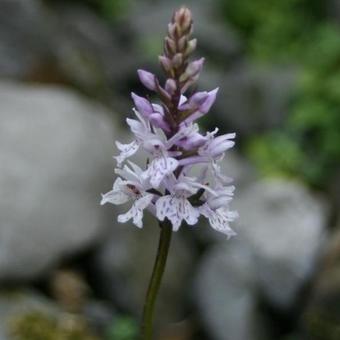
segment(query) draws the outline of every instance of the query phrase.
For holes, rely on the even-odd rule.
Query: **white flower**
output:
[[[200,213],[208,219],[210,224],[212,228],[224,234],[229,238],[237,234],[230,228],[229,223],[235,220],[238,216],[237,212],[231,211],[226,207],[222,207],[215,210],[211,209],[207,203],[204,203],[199,209]]]
[[[156,210],[157,218],[162,222],[166,217],[171,221],[174,231],[178,230],[183,220],[189,225],[193,225],[197,223],[200,214],[198,209],[192,206],[187,198],[196,193],[201,185],[195,182],[194,178],[187,177],[182,175],[177,180],[173,177],[168,178],[167,186],[170,192],[170,194],[159,198],[156,203]]]
[[[124,223],[131,219],[137,227],[142,228],[143,226],[142,220],[143,216],[143,210],[149,207],[152,201],[154,195],[147,192],[143,186],[143,182],[140,181],[140,175],[141,169],[133,163],[130,163],[136,173],[126,166],[122,169],[118,169],[115,171],[129,179],[124,181],[122,178],[118,177],[114,183],[112,190],[107,193],[102,195],[101,205],[107,203],[111,203],[115,205],[120,205],[126,203],[131,200],[133,201],[131,208],[125,213],[118,216],[118,222]]]
[[[120,166],[121,166],[124,161],[128,158],[135,154],[139,148],[139,143],[135,140],[128,144],[123,144],[117,141],[116,140],[116,145],[120,153],[118,156],[114,157],[117,161],[117,165]]]
[[[142,174],[142,178],[145,179],[149,179],[151,184],[153,188],[158,188],[160,185],[165,176],[169,175],[170,174],[176,169],[178,165],[178,161],[174,158],[163,156],[158,156],[150,163],[146,171]]]
[[[235,212],[229,210],[229,203],[232,199],[235,186],[217,186],[212,195],[209,191],[205,193],[205,203],[201,206],[199,208],[200,213],[208,219],[210,224],[212,228],[227,235],[228,239],[237,234],[230,228],[229,223],[235,220],[239,215]]]

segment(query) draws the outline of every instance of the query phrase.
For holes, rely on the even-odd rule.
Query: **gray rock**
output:
[[[25,279],[32,279],[54,265],[63,257],[85,248],[90,245],[103,234],[103,211],[99,205],[100,192],[111,185],[113,131],[112,122],[108,117],[109,113],[101,107],[65,89],[33,87],[7,83],[0,83],[0,110],[1,114],[0,137],[0,185],[2,193],[0,200],[0,280]]]
[[[131,50],[130,45],[120,41],[118,37],[119,26],[114,30],[101,18],[92,11],[84,6],[65,4],[54,7],[54,16],[56,36],[56,43],[57,47],[53,51],[58,67],[64,76],[70,82],[93,96],[99,97],[107,101],[116,96],[116,92],[125,86],[120,85],[126,83],[127,79],[132,75],[137,78],[136,73],[138,59],[135,53]],[[127,38],[123,41],[131,40],[130,35],[126,33]],[[111,91],[113,87],[117,91]],[[118,104],[115,100],[115,108]]]
[[[253,65],[244,63],[228,72],[221,72],[210,67],[207,71],[203,72],[201,80],[202,87],[210,89],[219,86],[220,90],[214,107],[212,113],[215,119],[230,129],[231,128],[243,135],[252,135],[256,132],[279,126],[283,121],[287,114],[291,97],[297,82],[297,70],[291,67],[283,67],[279,66],[266,68],[260,68]]]
[[[340,296],[340,271],[339,267],[340,261],[340,223],[338,223],[325,247],[325,251],[317,273],[309,294],[307,303],[301,319],[302,329],[304,329],[306,338],[323,340],[338,339],[340,335],[339,325],[340,319],[340,308],[338,303]]]
[[[245,190],[238,196],[235,205],[240,215],[239,224],[237,230],[247,240],[246,242],[253,252],[253,258],[258,284],[260,289],[270,302],[282,308],[287,308],[293,304],[300,288],[312,275],[326,237],[326,227],[328,211],[323,201],[312,195],[305,187],[298,183],[285,180],[276,180],[272,179],[259,182]]]
[[[236,194],[234,206],[240,215],[238,222],[233,224],[233,228],[239,234],[229,241],[222,237],[214,239],[219,242],[204,255],[197,274],[195,295],[199,311],[206,328],[213,339],[222,340],[233,339],[262,340],[271,337],[266,318],[257,307],[260,297],[272,306],[288,312],[295,302],[299,291],[315,271],[326,236],[327,209],[323,201],[313,195],[301,184],[285,180],[273,179],[258,181],[245,187]],[[208,230],[209,226],[203,226]]]
[[[119,40],[117,29],[113,30],[105,20],[83,5],[56,3],[47,5],[43,0],[2,0],[0,4],[0,75],[9,78],[30,80],[42,82],[67,83],[107,103],[114,103],[116,110],[118,105],[126,109],[125,105],[121,105],[121,100],[117,100],[117,92],[125,88],[126,80],[136,68],[137,62],[136,55],[124,41],[132,40],[127,33],[127,38]]]
[[[48,23],[49,16],[43,7],[40,1],[32,0],[2,0],[0,3],[0,76],[21,78],[29,76],[40,65],[48,62],[51,57],[51,52],[53,49],[53,35],[50,29],[51,27]]]
[[[155,219],[150,216],[144,220],[144,228],[141,230],[130,224],[121,225],[113,222],[111,226],[112,230],[111,235],[99,250],[94,260],[94,266],[97,270],[97,275],[100,279],[101,289],[115,304],[128,310],[135,315],[141,313],[158,246],[159,228]],[[168,258],[166,269],[157,303],[157,322],[170,321],[176,321],[181,319],[186,296],[190,287],[193,271],[193,265],[195,257],[195,252],[191,244],[183,239],[183,233],[174,233]],[[116,215],[112,217],[116,221]]]
[[[197,276],[195,300],[197,302],[202,319],[209,334],[216,340],[243,340],[264,339],[258,311],[256,310],[255,283],[254,277],[256,269],[253,265],[252,254],[250,250],[240,238],[231,241],[219,244],[210,250],[205,255],[200,265]]]

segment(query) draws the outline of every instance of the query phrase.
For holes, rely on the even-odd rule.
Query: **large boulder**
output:
[[[245,237],[247,243],[254,253],[253,260],[256,267],[256,277],[260,289],[266,298],[273,304],[283,309],[291,307],[299,291],[315,271],[315,266],[320,256],[322,248],[326,239],[326,230],[328,215],[328,210],[324,201],[312,194],[302,185],[296,182],[272,179],[260,181],[242,192],[235,204],[240,215],[238,231]]]
[[[257,304],[255,291],[256,287],[254,278],[256,269],[253,265],[251,250],[247,248],[244,242],[241,239],[235,240],[219,244],[208,251],[200,264],[197,276],[195,290],[195,300],[199,308],[199,314],[209,334],[216,340],[243,340],[264,339],[262,331],[262,327],[257,308]]]
[[[261,315],[261,305],[270,306],[285,315],[290,313],[294,307],[300,292],[315,272],[326,238],[327,208],[323,201],[311,193],[301,184],[286,180],[271,179],[258,181],[245,187],[237,194],[233,205],[239,213],[240,217],[232,226],[238,235],[228,241],[222,236],[215,238],[216,245],[205,253],[197,271],[195,297],[200,315],[206,328],[213,338],[219,340],[235,339],[259,340],[275,338],[280,334],[280,329],[274,334],[266,334],[270,328],[266,323],[271,316],[265,314]],[[208,233],[209,226],[203,226],[194,233]]]
[[[91,245],[103,234],[103,209],[99,206],[100,192],[111,186],[113,131],[112,121],[104,108],[91,102],[68,90],[52,87],[25,86],[12,83],[0,83],[0,185],[2,193],[0,197],[0,280],[32,279],[44,272],[64,257]]]

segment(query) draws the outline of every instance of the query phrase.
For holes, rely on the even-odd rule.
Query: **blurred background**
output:
[[[202,120],[202,129],[220,127],[221,132],[237,132],[236,148],[227,154],[223,165],[229,175],[235,178],[236,194],[233,206],[241,215],[234,228],[239,235],[229,241],[211,229],[204,221],[196,228],[184,227],[174,235],[170,256],[159,299],[156,318],[157,340],[340,340],[340,1],[336,0],[186,0],[195,18],[195,34],[199,42],[197,56],[204,56],[207,61],[197,88],[207,90],[220,86],[219,96],[211,113]],[[158,229],[153,218],[147,218],[143,230],[116,223],[117,209],[112,206],[99,207],[100,193],[110,190],[114,177],[114,140],[129,141],[129,134],[124,123],[126,117],[132,115],[130,92],[146,93],[137,80],[136,69],[143,68],[161,75],[156,57],[162,52],[162,40],[173,11],[182,2],[161,0],[0,0],[0,340],[135,340],[146,289],[158,243]]]

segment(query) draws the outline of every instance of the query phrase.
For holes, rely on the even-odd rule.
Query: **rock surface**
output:
[[[208,251],[200,265],[197,277],[195,298],[199,308],[200,314],[208,332],[216,340],[249,340],[258,339],[260,325],[257,316],[256,305],[254,272],[255,270],[252,263],[251,252],[242,244],[242,240],[234,240],[229,242],[222,243]]]
[[[244,236],[254,253],[253,260],[256,267],[256,275],[260,289],[270,302],[282,308],[286,308],[292,305],[300,288],[313,273],[317,261],[320,257],[322,247],[326,238],[326,231],[328,212],[325,202],[314,196],[303,186],[296,182],[271,179],[273,180],[264,180],[256,183],[238,196],[235,205],[240,215],[238,231]]]
[[[250,63],[243,62],[230,70],[222,72],[220,69],[215,70],[211,67],[203,72],[201,82],[203,88],[210,89],[216,87],[216,83],[221,88],[212,112],[219,125],[225,125],[228,129],[232,128],[240,135],[254,135],[254,133],[280,126],[286,117],[291,100],[291,96],[297,83],[298,71],[292,67],[259,67]]]
[[[101,289],[114,303],[137,316],[141,312],[158,245],[159,227],[153,217],[149,216],[144,222],[144,227],[141,231],[131,224],[119,224],[111,222],[112,233],[99,250],[94,260],[93,267],[97,268],[96,276],[101,285]],[[183,306],[185,302],[184,297],[188,295],[194,271],[193,267],[195,256],[195,251],[190,243],[185,240],[182,233],[175,233],[173,236],[165,273],[162,281],[162,285],[157,304],[157,315],[158,323],[166,320],[166,323],[178,321],[183,317]],[[117,217],[112,213],[114,222]],[[112,210],[111,206],[107,208]]]
[[[40,1],[32,0],[3,0],[0,4],[0,76],[21,78],[29,76],[39,65],[46,63],[51,56],[51,52],[53,49],[53,36],[51,31],[51,27],[48,23],[48,14],[44,9]]]
[[[54,265],[62,258],[92,244],[103,232],[103,211],[99,205],[100,192],[110,185],[112,180],[113,128],[107,111],[70,91],[58,88],[45,88],[19,85],[12,83],[0,83],[0,185],[2,193],[0,200],[0,280],[32,279]]]
[[[339,323],[340,321],[340,308],[338,303],[340,296],[340,271],[339,267],[340,259],[340,223],[338,223],[336,228],[331,237],[326,247],[326,250],[317,275],[311,288],[311,293],[306,307],[303,314],[302,323],[302,327],[305,331],[307,338],[325,340],[334,340],[340,337]]]
[[[310,194],[306,188],[295,182],[275,179],[258,181],[237,193],[234,206],[241,216],[232,228],[239,234],[228,242],[222,238],[215,238],[216,246],[203,255],[197,275],[195,300],[198,304],[199,311],[209,333],[217,340],[235,339],[260,340],[267,339],[264,329],[268,329],[258,309],[259,296],[270,305],[284,312],[292,308],[301,289],[315,271],[317,262],[320,258],[326,235],[327,209],[323,201]]]

